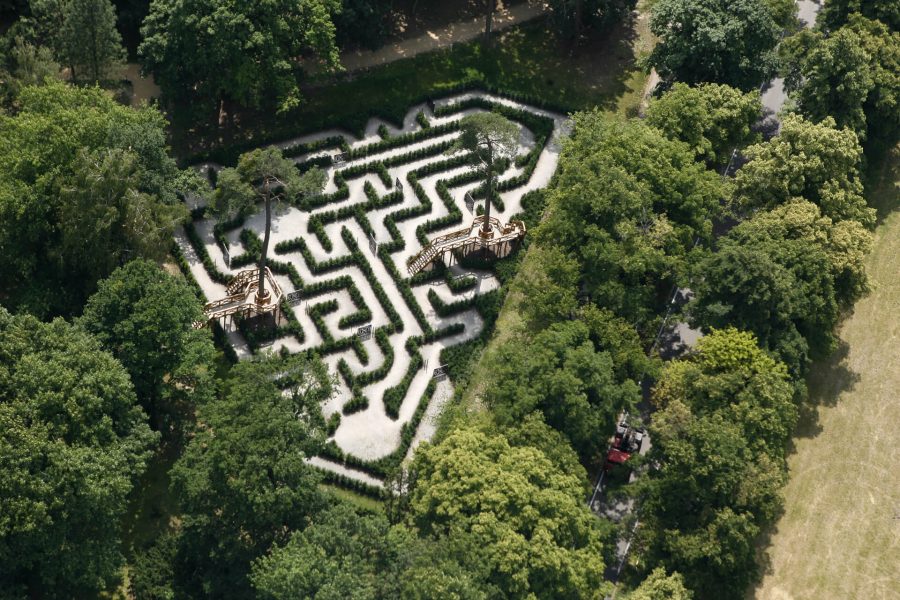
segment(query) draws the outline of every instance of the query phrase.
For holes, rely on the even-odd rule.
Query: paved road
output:
[[[784,91],[784,82],[782,78],[776,78],[763,87],[762,102],[765,116],[764,121],[771,124],[772,134],[778,133],[778,121],[776,116],[785,104],[787,97]],[[797,1],[798,9],[798,16],[804,27],[812,27],[821,8],[822,4],[809,0],[801,0]]]

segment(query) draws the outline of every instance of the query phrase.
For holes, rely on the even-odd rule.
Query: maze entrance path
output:
[[[287,323],[280,326],[275,341],[263,349],[295,353],[314,349],[338,377],[338,393],[324,408],[325,416],[343,413],[327,452],[314,464],[367,483],[382,473],[385,460],[402,458],[434,429],[421,421],[433,418],[453,392],[450,382],[436,375],[442,349],[478,337],[484,324],[474,305],[476,297],[500,287],[493,273],[440,262],[410,278],[405,265],[430,239],[470,225],[485,197],[473,156],[463,151],[447,153],[458,134],[460,118],[477,111],[498,110],[521,127],[518,154],[500,169],[492,214],[505,224],[522,211],[522,196],[548,184],[557,166],[561,138],[569,124],[563,116],[489,94],[472,91],[409,109],[401,129],[376,119],[370,120],[362,139],[334,129],[277,144],[303,169],[316,164],[328,173],[324,193],[280,209],[273,218],[269,265],[284,294]],[[192,273],[209,301],[222,297],[234,274],[255,264],[265,223],[262,209],[246,218],[223,224],[207,218],[196,219],[175,237]],[[258,350],[254,335],[240,321],[224,320],[227,336],[241,359]],[[211,175],[223,166],[207,162],[197,167]],[[359,328],[368,326],[370,335],[358,335]]]

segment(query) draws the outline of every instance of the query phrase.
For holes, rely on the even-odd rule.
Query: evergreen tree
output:
[[[110,0],[69,0],[64,7],[64,20],[60,34],[62,61],[71,68],[73,80],[97,83],[111,78],[124,59],[124,49],[120,35],[116,27],[116,12]]]

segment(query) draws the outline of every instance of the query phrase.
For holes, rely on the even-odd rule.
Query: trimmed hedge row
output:
[[[438,330],[431,330],[423,335],[410,337],[405,344],[405,348],[411,359],[407,371],[399,384],[386,390],[383,398],[386,414],[395,421],[399,416],[399,410],[416,373],[423,364],[423,360],[418,350],[421,345],[433,342],[441,338],[462,333],[465,329],[464,323],[456,323]]]
[[[439,296],[435,290],[432,288],[428,290],[428,299],[437,314],[442,317],[447,317],[467,310],[474,305],[474,295],[470,298],[465,298],[454,301],[450,303],[445,303]]]
[[[375,332],[375,339],[378,346],[384,357],[382,364],[376,369],[355,375],[350,368],[348,363],[342,358],[338,362],[338,371],[350,389],[358,386],[363,387],[384,379],[384,378],[393,366],[394,357],[394,353],[388,336],[391,330],[391,327],[380,327]]]
[[[380,303],[394,329],[399,332],[403,331],[403,322],[383,288],[377,279],[368,261],[361,251],[353,236],[347,228],[343,226],[341,234],[344,241],[355,260],[356,265],[363,273]]]
[[[415,143],[447,134],[459,130],[459,122],[449,122],[444,124],[394,136],[386,136],[381,134],[381,126],[387,133],[387,128],[382,124],[379,129],[382,140],[352,149],[348,152],[348,160],[368,157],[371,154],[378,153],[398,147]]]
[[[202,240],[197,232],[193,222],[189,222],[184,225],[184,229],[189,242],[212,280],[223,285],[227,285],[231,282],[232,276],[221,272],[211,258]]]
[[[354,387],[352,390],[352,398],[343,406],[342,411],[343,415],[348,415],[367,409],[369,405],[369,400],[361,391],[359,387]]]
[[[350,477],[310,464],[309,466],[319,472],[322,476],[323,481],[340,487],[345,488],[377,500],[382,500],[386,497],[388,492],[382,487],[377,487]],[[333,441],[328,444],[336,446]]]
[[[293,144],[284,148],[282,153],[287,157],[295,157],[326,149],[338,148],[344,151],[349,150],[349,145],[343,136],[331,136],[326,138],[309,142]]]
[[[322,456],[343,465],[369,474],[377,477],[388,478],[399,468],[408,452],[420,424],[436,389],[436,381],[432,379],[428,384],[419,401],[415,412],[410,420],[401,427],[400,443],[397,449],[382,458],[372,461],[365,460],[343,452],[333,441],[328,443],[323,449]]]

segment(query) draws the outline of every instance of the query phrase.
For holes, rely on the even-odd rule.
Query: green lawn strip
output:
[[[358,135],[370,117],[378,116],[395,123],[401,122],[410,106],[429,98],[436,98],[467,89],[494,91],[539,106],[566,112],[597,106],[607,110],[617,110],[621,98],[642,93],[645,76],[636,74],[636,59],[644,52],[632,39],[632,24],[621,26],[610,31],[596,32],[575,54],[547,20],[538,20],[505,30],[490,48],[485,49],[480,42],[457,44],[448,49],[415,56],[363,72],[344,76],[342,81],[324,80],[305,87],[303,105],[295,112],[279,115],[270,110],[238,114],[232,121],[248,125],[232,125],[224,130],[216,124],[205,127],[191,118],[191,106],[173,109],[173,144],[179,156],[191,162],[203,159],[232,164],[240,153],[264,143],[338,126]],[[203,151],[203,146],[216,149]]]

